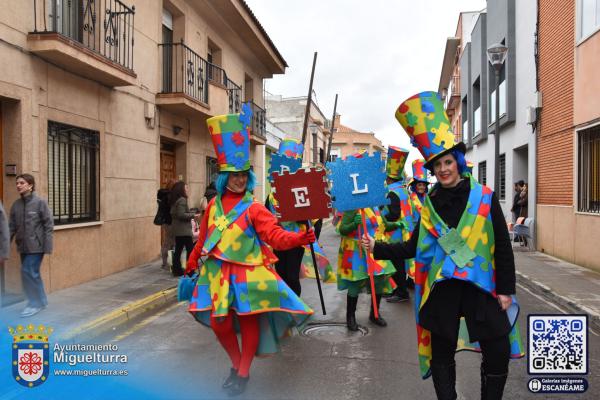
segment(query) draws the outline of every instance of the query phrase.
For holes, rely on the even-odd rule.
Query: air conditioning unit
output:
[[[536,107],[528,106],[526,109],[526,123],[530,125],[531,125],[535,124],[537,117],[537,109]]]

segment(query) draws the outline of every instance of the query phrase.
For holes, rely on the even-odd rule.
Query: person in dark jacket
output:
[[[10,213],[10,239],[15,238],[17,249],[21,256],[21,274],[23,289],[28,301],[27,305],[21,314],[22,317],[28,317],[36,314],[46,307],[48,303],[40,273],[40,269],[44,254],[51,254],[53,245],[52,239],[53,235],[53,217],[46,201],[35,195],[35,178],[29,174],[21,174],[16,177],[16,187],[20,197],[13,203]]]
[[[181,254],[184,247],[188,258],[194,247],[191,219],[198,215],[190,210],[187,202],[189,191],[188,186],[182,181],[178,181],[173,186],[169,197],[170,209],[170,214],[172,219],[171,226],[172,234],[175,239],[175,250],[173,255],[172,268],[172,272],[173,276],[182,276],[184,271],[181,265]]]
[[[8,223],[8,219],[3,206],[0,201],[0,265],[1,267],[9,257],[10,253],[10,232]]]
[[[162,269],[168,269],[168,251],[173,249],[175,241],[172,233],[171,226],[172,219],[171,217],[170,210],[169,195],[172,188],[176,181],[170,178],[165,188],[162,188],[157,191],[157,200],[158,208],[157,215],[155,219],[155,224],[161,225],[161,249]]]
[[[511,222],[515,223],[517,219],[521,216],[521,210],[522,206],[519,203],[519,202],[521,198],[521,191],[524,185],[524,180],[519,180],[521,181],[515,182],[514,187],[515,194],[514,195],[511,211],[513,215],[513,221]]]
[[[464,349],[472,348],[477,341],[483,356],[481,368],[481,399],[501,399],[508,374],[509,357],[523,357],[518,330],[509,316],[514,314],[515,272],[514,259],[507,228],[497,196],[492,190],[480,184],[468,174],[464,155],[466,148],[463,142],[456,144],[441,100],[436,92],[423,92],[408,99],[399,107],[396,116],[426,160],[426,167],[434,172],[438,182],[425,199],[419,222],[407,242],[390,244],[375,241],[366,234],[362,239],[362,246],[372,251],[375,259],[414,258],[417,266],[415,276],[415,312],[417,327],[419,362],[423,379],[432,376],[438,399],[456,400],[456,366],[454,357],[459,341]]]

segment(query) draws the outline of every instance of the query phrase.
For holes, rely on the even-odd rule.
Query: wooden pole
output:
[[[314,76],[316,64],[317,56],[317,52],[314,52],[314,55],[311,75],[307,100],[304,119],[302,135],[302,144],[304,145],[306,141],[307,132],[308,124],[308,118],[310,113],[310,109],[312,100],[312,92]]]
[[[368,273],[370,281],[372,303],[374,314],[375,319],[379,319],[379,314],[378,310],[375,290],[374,277],[374,273],[373,260],[370,253],[365,250],[365,254],[367,261],[368,269]],[[364,211],[364,209],[360,209],[360,213],[362,218],[363,230],[366,234],[368,232],[366,222],[366,217]],[[359,246],[360,244],[360,238],[359,240]]]
[[[331,119],[330,133],[325,161],[325,163],[328,162],[330,157],[332,145],[332,140],[334,132],[336,115],[337,104],[338,98],[338,94],[336,94],[335,98],[333,114],[332,121]]]

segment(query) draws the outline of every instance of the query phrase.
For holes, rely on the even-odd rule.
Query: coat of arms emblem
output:
[[[13,336],[12,351],[12,373],[15,380],[20,384],[27,387],[33,387],[38,386],[45,382],[49,375],[49,366],[50,362],[48,338],[54,330],[43,325],[36,326],[30,324],[25,327],[19,325],[15,328],[9,327],[9,332]]]

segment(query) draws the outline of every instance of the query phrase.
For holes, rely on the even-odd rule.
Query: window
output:
[[[505,154],[503,154],[499,156],[499,169],[500,179],[499,183],[500,189],[498,194],[500,200],[505,200],[506,194],[506,164],[505,160],[506,158]]]
[[[578,18],[578,39],[584,38],[590,35],[600,28],[600,0],[578,0],[579,5],[578,9],[579,13]]]
[[[95,221],[99,220],[99,132],[50,121],[48,125],[48,202],[53,214],[55,225],[73,223]]]
[[[596,126],[592,128],[580,131],[578,135],[579,142],[578,147],[578,211],[594,213],[600,213],[600,126]]]
[[[496,108],[496,94],[495,90],[496,86],[494,69],[490,65],[490,88],[491,92],[489,96],[489,100],[488,104],[490,105],[489,110],[489,125],[491,125],[495,122]],[[499,78],[500,82],[499,87],[499,111],[500,117],[506,114],[506,88],[505,69],[506,62],[500,71]]]
[[[478,163],[478,180],[482,185],[486,185],[487,181],[487,170],[486,161],[485,161]]]
[[[481,133],[481,105],[480,82],[480,78],[478,77],[474,83],[472,88],[473,92],[472,98],[473,108],[473,137],[478,137]]]
[[[469,115],[468,110],[468,106],[467,97],[465,96],[462,101],[462,105],[461,116],[463,121],[462,124],[462,128],[463,142],[467,143],[469,142],[471,138],[469,130],[469,122],[468,117]]]
[[[206,156],[206,181],[207,185],[212,182],[216,182],[216,181],[219,171],[218,163],[216,158]]]

